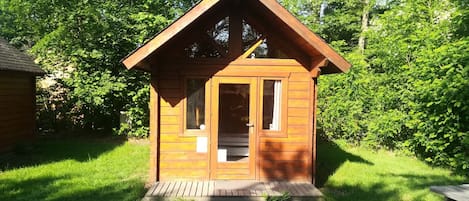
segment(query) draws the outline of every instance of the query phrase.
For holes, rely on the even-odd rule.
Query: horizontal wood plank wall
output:
[[[197,138],[193,136],[184,136],[182,128],[183,124],[183,115],[182,111],[183,103],[183,77],[177,69],[178,66],[170,66],[166,68],[161,68],[157,76],[159,81],[158,86],[158,92],[160,96],[160,152],[159,171],[160,181],[196,180],[208,180],[208,171],[209,157],[208,153],[196,153],[196,146]]]
[[[204,76],[208,77],[219,76],[235,76],[266,77],[284,76],[288,77],[288,115],[283,119],[289,122],[286,131],[288,135],[276,136],[262,136],[257,139],[258,146],[257,167],[257,178],[261,180],[293,180],[310,181],[311,177],[311,128],[310,102],[311,86],[311,77],[308,71],[300,65],[283,66],[239,65],[231,65],[227,67],[209,64],[195,66],[195,65],[174,64],[160,66],[158,74],[159,85],[161,123],[160,128],[160,166],[159,173],[161,181],[187,180],[209,180],[209,153],[196,153],[196,146],[197,137],[187,136],[182,135],[183,117],[183,82],[184,76]],[[207,137],[211,140],[208,133]]]
[[[0,72],[0,152],[8,151],[16,145],[24,140],[32,139],[35,127],[35,95],[34,93],[35,81],[34,77],[28,74],[7,72]]]
[[[259,178],[262,180],[285,180],[310,181],[311,177],[311,139],[310,127],[312,122],[310,113],[311,85],[312,80],[310,74],[303,69],[305,68],[298,66],[290,74],[288,81],[288,102],[287,117],[281,117],[286,118],[287,124],[287,137],[270,137],[264,136],[260,137],[259,156]]]

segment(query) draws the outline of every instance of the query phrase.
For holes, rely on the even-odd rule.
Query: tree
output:
[[[416,0],[389,1],[385,0],[355,0],[339,1],[329,0],[307,1],[289,1],[283,0],[283,4],[342,53],[354,65],[348,74],[323,76],[320,79],[319,125],[320,132],[331,138],[342,138],[354,143],[366,144],[371,147],[404,150],[416,154],[431,163],[450,167],[461,172],[467,172],[469,159],[468,130],[469,103],[467,79],[469,80],[467,63],[469,56],[467,52],[469,15],[467,2],[460,0],[430,1]]]
[[[61,127],[94,130],[119,128],[119,112],[124,110],[130,112],[131,119],[133,126],[129,132],[142,136],[147,135],[148,123],[149,76],[144,74],[126,70],[119,62],[124,56],[146,40],[164,28],[194,3],[194,1],[168,1],[162,0],[152,1],[142,0],[108,1],[101,0],[95,1],[82,0],[60,1],[38,0],[34,1],[26,0],[5,0],[0,3],[0,17],[2,25],[0,35],[8,39],[13,43],[30,51],[41,65],[50,75],[46,78],[48,87],[40,90],[41,96],[37,99],[45,104],[41,112],[43,122],[42,126],[48,126],[57,130]],[[57,123],[52,125],[47,125],[48,121]]]
[[[344,54],[355,65],[348,74],[321,78],[320,111],[319,123],[325,134],[334,138],[344,138],[352,142],[368,144],[373,147],[406,150],[412,152],[433,164],[447,166],[465,173],[469,167],[468,122],[469,107],[467,85],[469,67],[467,49],[468,40],[466,32],[460,30],[467,30],[467,4],[459,1],[425,1],[424,0],[395,2],[387,5],[387,11],[377,10],[372,12],[370,31],[360,33],[368,39],[367,46],[363,48],[363,57],[354,51]]]

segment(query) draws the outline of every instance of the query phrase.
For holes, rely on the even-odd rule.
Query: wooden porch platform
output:
[[[288,192],[294,200],[317,200],[322,197],[322,193],[313,185],[309,183],[291,182],[279,182],[275,181],[271,182],[249,181],[175,181],[173,182],[158,182],[150,188],[143,199],[144,201],[161,200],[173,200],[177,198],[183,198],[187,200],[202,201],[208,201],[241,200],[265,200],[265,196],[279,196],[286,192]]]

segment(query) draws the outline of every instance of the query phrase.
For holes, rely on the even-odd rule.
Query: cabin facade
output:
[[[138,69],[151,73],[150,129],[151,151],[151,161],[150,176],[151,181],[197,180],[268,180],[313,181],[315,173],[316,143],[316,116],[317,78],[321,73],[325,74],[345,72],[351,65],[274,0],[203,0],[170,26],[122,60],[127,69]]]
[[[7,41],[0,39],[0,152],[10,151],[16,144],[26,141],[30,141],[34,138],[35,126],[35,117],[36,111],[35,107],[36,85],[36,81],[35,76],[45,74],[33,61],[29,56],[9,45]]]

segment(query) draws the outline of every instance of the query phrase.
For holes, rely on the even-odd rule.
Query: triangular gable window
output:
[[[199,34],[200,36],[196,42],[194,42],[184,49],[185,55],[190,58],[224,58],[228,53],[229,24],[229,17],[225,17],[214,25],[209,28],[208,30],[203,33]]]
[[[207,34],[219,45],[224,48],[224,53],[226,54],[228,50],[229,34],[229,17],[226,17],[217,23],[207,31]]]
[[[293,58],[286,54],[275,44],[274,40],[270,40],[268,36],[260,32],[253,26],[244,20],[242,20],[242,34],[237,33],[242,39],[242,55],[230,55],[229,49],[230,39],[230,17],[224,17],[223,19],[205,29],[205,31],[192,33],[195,36],[196,40],[184,48],[184,54],[186,58],[194,59],[201,58],[233,58],[248,59],[269,58],[286,59]]]
[[[205,43],[206,42],[196,42],[192,44],[189,47],[185,48],[185,50],[187,57],[192,58],[219,58],[223,57],[223,54],[219,51],[213,45]]]
[[[290,58],[282,51],[278,48],[264,35],[259,32],[251,25],[244,20],[243,21],[243,53],[244,51],[243,57],[248,59],[263,58],[274,58],[285,59]]]
[[[243,52],[246,52],[256,41],[262,37],[262,34],[257,31],[254,27],[249,24],[244,20],[243,21],[243,32],[242,36],[243,44]]]
[[[246,58],[250,59],[263,58],[271,58],[284,59],[288,59],[292,58],[290,57],[282,51],[274,46],[272,43],[270,43],[268,39],[263,39],[258,43],[260,44],[255,44],[250,48],[253,48],[252,52],[245,51],[247,52],[244,53],[248,56]]]

